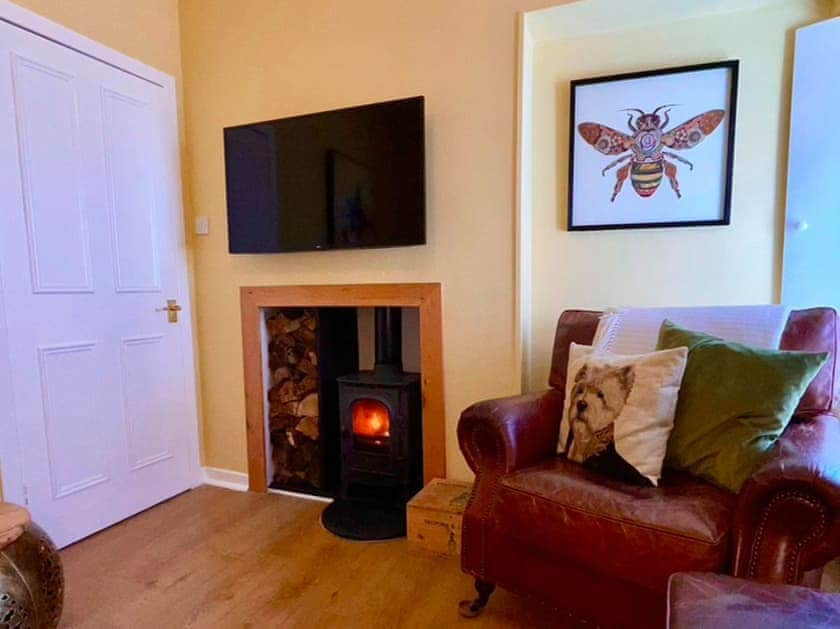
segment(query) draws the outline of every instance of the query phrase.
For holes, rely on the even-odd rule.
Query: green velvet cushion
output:
[[[665,321],[660,332],[658,350],[685,346],[690,349],[685,373],[679,393],[674,428],[669,439],[665,465],[688,471],[717,485],[737,493],[743,484],[764,462],[770,450],[789,422],[801,397],[826,360],[827,354],[819,354],[761,349],[727,341],[705,334],[684,329],[669,321]]]

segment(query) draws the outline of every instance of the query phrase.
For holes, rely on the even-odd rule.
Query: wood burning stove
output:
[[[372,493],[384,496],[388,491],[405,501],[419,489],[421,481],[421,442],[419,414],[420,400],[420,377],[415,374],[402,374],[385,378],[378,377],[375,372],[339,377],[339,406],[340,410],[342,466],[340,476],[339,497],[350,499],[355,497],[364,498]]]
[[[323,519],[324,526],[338,535],[355,539],[386,539],[405,535],[405,504],[422,486],[422,408],[420,374],[403,372],[401,356],[401,310],[397,308],[377,308],[375,312],[376,326],[376,360],[374,369],[338,377],[341,456],[341,466],[339,488],[335,501],[324,510]]]

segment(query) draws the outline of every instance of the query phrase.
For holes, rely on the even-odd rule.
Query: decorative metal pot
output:
[[[52,629],[58,626],[62,611],[64,592],[64,581],[62,565],[55,546],[47,534],[33,522],[19,538],[0,551],[0,629]]]

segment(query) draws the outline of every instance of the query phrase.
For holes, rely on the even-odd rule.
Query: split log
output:
[[[317,393],[311,393],[301,400],[297,408],[297,415],[301,417],[318,417],[319,411],[319,402]]]

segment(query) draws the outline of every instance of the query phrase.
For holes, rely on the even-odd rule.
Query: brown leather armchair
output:
[[[769,582],[815,584],[826,562],[840,554],[840,424],[834,414],[840,392],[837,313],[829,308],[792,311],[781,341],[782,349],[830,352],[831,357],[801,400],[794,420],[777,444],[777,455],[755,474],[736,495],[684,473],[668,470],[658,488],[630,486],[606,477],[556,455],[556,442],[562,413],[569,343],[591,343],[601,312],[565,311],[558,322],[548,391],[481,402],[463,411],[458,427],[459,444],[477,479],[463,519],[462,569],[476,578],[477,600],[461,604],[464,615],[479,613],[496,585],[515,592],[536,597],[576,616],[608,626],[661,626],[664,620],[668,577],[674,572],[699,571],[723,573]]]

